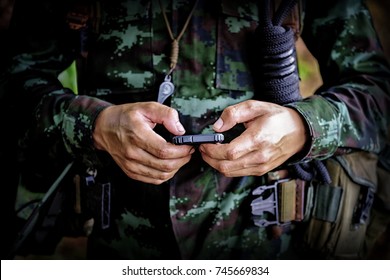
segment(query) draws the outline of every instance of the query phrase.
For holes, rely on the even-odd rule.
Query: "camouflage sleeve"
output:
[[[288,105],[300,112],[308,123],[311,137],[311,144],[304,160],[308,160],[313,158],[324,159],[336,153],[341,153],[354,149],[360,149],[378,153],[384,146],[389,125],[390,99],[390,71],[376,33],[374,29],[369,11],[361,1],[346,0],[340,1],[331,9],[322,9],[325,7],[315,7],[313,13],[315,17],[309,19],[308,31],[303,32],[303,38],[319,63],[324,84],[315,95],[301,101]],[[312,12],[309,8],[308,14]]]
[[[13,43],[14,53],[8,72],[8,80],[7,91],[14,96],[10,99],[16,102],[22,101],[28,103],[34,120],[27,134],[36,141],[46,141],[50,138],[63,143],[68,153],[73,157],[82,155],[84,162],[91,164],[97,160],[93,146],[92,134],[94,122],[99,112],[111,104],[95,98],[84,96],[77,96],[71,89],[63,87],[57,76],[68,67],[76,59],[77,48],[74,47],[72,34],[65,33],[63,16],[58,15],[50,4],[44,8],[53,10],[49,12],[40,6],[28,1],[18,1],[19,5],[15,6],[15,11],[12,30],[15,39]],[[56,18],[61,19],[60,23]]]

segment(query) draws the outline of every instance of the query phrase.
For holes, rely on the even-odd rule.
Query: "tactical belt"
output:
[[[306,181],[298,179],[290,179],[288,170],[280,170],[273,172],[268,172],[267,177],[268,183],[264,185],[260,186],[253,190],[252,194],[258,197],[252,201],[251,205],[253,218],[255,225],[262,227],[266,227],[272,225],[285,225],[295,221],[303,221],[308,213],[309,205],[305,205],[311,199],[304,199],[310,197],[310,189]]]

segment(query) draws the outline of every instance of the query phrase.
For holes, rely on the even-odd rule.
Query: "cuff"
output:
[[[94,146],[92,135],[96,119],[100,112],[106,108],[112,105],[112,104],[96,98],[85,96],[78,96],[70,103],[65,113],[62,129],[62,132],[66,147],[69,152],[77,158],[82,158],[82,162],[88,166],[96,166],[99,162],[97,151]]]
[[[309,161],[307,160],[316,159],[321,160],[329,157],[334,154],[334,153],[338,147],[339,139],[339,130],[340,124],[339,115],[335,107],[324,98],[320,96],[316,95],[300,101],[287,104],[286,106],[294,109],[300,113],[305,121],[309,130],[311,140],[307,145],[305,151],[307,152],[301,156],[300,162]],[[296,156],[294,160],[297,160]]]

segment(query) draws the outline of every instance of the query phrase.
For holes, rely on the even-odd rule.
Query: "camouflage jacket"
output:
[[[59,140],[65,147],[68,154],[75,158],[81,158],[85,164],[94,166],[100,162],[92,143],[92,133],[95,119],[101,110],[113,103],[156,100],[158,87],[169,69],[169,49],[170,41],[158,1],[103,0],[98,32],[88,48],[88,59],[81,77],[82,89],[77,96],[68,88],[62,86],[57,77],[80,53],[80,33],[70,30],[64,22],[62,10],[47,5],[40,10],[30,3],[17,2],[30,5],[29,15],[24,16],[36,24],[20,28],[14,58],[10,67],[12,94],[27,101],[35,119],[27,135],[35,141]],[[117,227],[108,233],[96,233],[101,239],[90,237],[91,248],[103,248],[96,245],[105,245],[105,250],[92,249],[90,257],[115,258],[277,258],[284,250],[290,235],[284,235],[278,240],[269,240],[266,229],[253,226],[250,212],[251,190],[262,182],[260,177],[227,178],[211,169],[195,155],[193,160],[170,181],[168,186],[161,186],[161,192],[118,175],[114,180],[124,187],[118,188],[116,206],[118,214],[115,221]],[[362,1],[338,1],[307,2],[302,37],[319,62],[324,83],[315,95],[288,105],[299,111],[307,122],[311,137],[307,153],[299,160],[325,159],[335,154],[357,149],[379,153],[384,149],[389,125],[390,71],[372,24],[369,12]],[[200,1],[190,24],[181,41],[179,61],[173,77],[176,90],[170,101],[172,107],[179,111],[188,134],[211,132],[211,127],[223,109],[232,104],[254,98],[262,99],[253,91],[253,78],[249,65],[251,58],[246,51],[252,42],[248,39],[258,25],[259,13],[256,1]],[[173,34],[177,34],[182,27],[193,1],[162,1],[172,25]]]

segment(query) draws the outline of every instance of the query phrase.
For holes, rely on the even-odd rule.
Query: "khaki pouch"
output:
[[[314,186],[314,204],[311,217],[304,234],[304,243],[307,248],[320,258],[333,259],[356,259],[360,258],[364,249],[364,243],[367,225],[369,222],[369,216],[377,184],[377,156],[371,153],[361,151],[330,158],[325,161],[328,170],[332,181],[330,185],[319,184]]]

